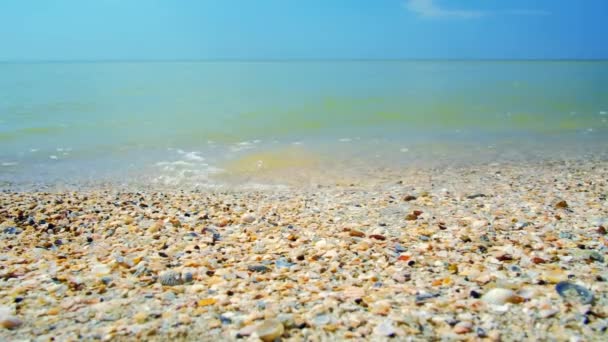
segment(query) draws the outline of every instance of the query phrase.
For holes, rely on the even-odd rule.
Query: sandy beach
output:
[[[608,327],[608,274],[606,265],[608,214],[608,162],[588,161],[508,163],[455,168],[416,169],[388,173],[354,183],[269,190],[174,190],[104,188],[45,192],[5,190],[0,193],[0,303],[0,340],[251,340],[410,340],[602,340]]]

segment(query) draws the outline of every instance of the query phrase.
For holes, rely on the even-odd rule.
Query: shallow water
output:
[[[171,185],[190,184],[213,186],[223,182],[287,182],[291,178],[306,179],[310,174],[326,177],[377,167],[401,167],[421,164],[493,162],[547,158],[584,158],[604,155],[608,143],[608,62],[506,61],[355,61],[259,62],[218,62],[8,63],[0,64],[0,182],[41,183],[129,180]]]

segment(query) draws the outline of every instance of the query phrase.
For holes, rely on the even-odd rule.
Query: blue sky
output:
[[[257,0],[0,0],[0,60],[201,59],[381,58],[505,58],[608,58],[608,26],[605,21],[608,14],[608,0]]]

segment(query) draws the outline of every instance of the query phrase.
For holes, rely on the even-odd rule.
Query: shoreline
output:
[[[425,341],[429,338],[511,340],[534,339],[601,339],[608,327],[607,241],[608,213],[608,162],[604,159],[492,164],[444,168],[414,168],[373,173],[374,177],[262,190],[237,188],[191,190],[135,186],[122,189],[115,186],[12,191],[8,186],[0,194],[0,241],[3,265],[0,277],[0,322],[12,317],[22,323],[13,329],[0,328],[0,339],[69,340],[83,339],[210,340],[281,336],[286,340],[385,339],[391,336]],[[594,296],[592,302],[563,288],[579,285]]]

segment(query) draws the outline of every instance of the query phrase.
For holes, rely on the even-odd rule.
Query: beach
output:
[[[0,271],[0,340],[260,340],[408,340],[602,340],[608,327],[608,274],[605,259],[608,248],[608,162],[600,157],[575,159],[484,163],[457,166],[425,167],[379,170],[370,176],[323,184],[260,188],[201,188],[144,186],[123,189],[115,185],[62,189],[5,187],[0,194],[0,245],[2,264]]]

